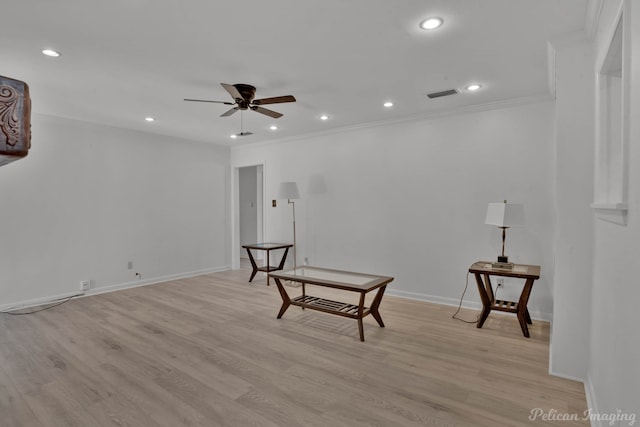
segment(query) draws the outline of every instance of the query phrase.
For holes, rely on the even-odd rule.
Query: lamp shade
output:
[[[300,197],[298,189],[296,182],[282,182],[279,187],[278,196],[277,194],[278,199],[299,199]]]
[[[485,224],[501,227],[505,227],[524,226],[524,209],[522,204],[509,204],[505,202],[503,203],[489,203],[488,205]]]

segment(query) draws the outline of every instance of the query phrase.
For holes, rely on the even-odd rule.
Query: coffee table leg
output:
[[[379,325],[381,327],[385,327],[379,312],[379,306],[387,285],[384,285],[378,289],[378,290],[370,308],[370,312]]]
[[[364,305],[365,299],[365,293],[361,293],[360,298],[358,309],[358,327],[359,331],[360,341],[364,341],[363,320]]]
[[[278,319],[280,319],[290,305],[290,299],[284,287],[281,282],[279,278],[274,278],[275,281],[280,294],[283,301],[279,312],[277,316]]]

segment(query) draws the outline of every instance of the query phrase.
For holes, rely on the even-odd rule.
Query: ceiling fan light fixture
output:
[[[393,102],[389,101],[388,101],[383,104],[384,107],[389,108],[393,107]]]
[[[271,130],[273,131],[278,130],[278,126],[274,125],[271,125],[270,127],[270,131]]]
[[[466,85],[466,90],[471,91],[471,92],[479,90],[482,86],[480,84],[474,83],[475,84],[471,84],[467,86]]]
[[[324,114],[320,116],[320,120],[325,121],[329,119],[329,116],[326,114]]]
[[[440,27],[443,23],[443,19],[438,17],[431,17],[424,20],[420,23],[420,28],[424,30],[432,30]]]
[[[230,137],[231,139],[235,139],[239,136],[236,134],[231,134]]]
[[[155,122],[157,119],[151,116],[146,116],[144,120],[148,122]]]

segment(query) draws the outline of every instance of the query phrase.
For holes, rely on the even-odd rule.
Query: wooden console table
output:
[[[242,245],[247,251],[253,270],[250,277],[249,282],[252,281],[258,271],[260,271],[268,273],[272,271],[283,270],[289,248],[293,246],[293,244],[276,243],[255,243],[253,244]],[[270,250],[286,249],[279,264],[276,266],[270,266]],[[266,266],[258,266],[251,252],[251,249],[256,250],[261,250],[266,251]],[[269,287],[269,276],[267,276],[267,284]]]
[[[269,273],[270,277],[274,278],[283,302],[277,317],[279,320],[291,304],[298,306],[350,318],[357,319],[360,338],[360,341],[364,341],[363,324],[363,318],[370,313],[381,327],[385,327],[379,312],[379,307],[387,284],[395,279],[390,277],[356,273],[308,266],[304,266],[284,272]],[[307,295],[305,287],[306,284],[360,293],[358,305],[350,304]],[[302,295],[290,298],[281,280],[297,282],[302,283]],[[378,288],[378,290],[370,307],[365,307],[365,294]]]
[[[469,268],[469,272],[474,274],[483,306],[483,310],[477,322],[477,328],[481,328],[492,310],[516,313],[523,333],[525,337],[529,338],[529,333],[527,324],[532,324],[527,305],[534,281],[540,277],[540,266],[534,265],[514,265],[512,269],[493,268],[491,262],[481,261],[475,263]],[[525,279],[525,283],[518,302],[500,300],[496,300],[491,283],[490,276],[498,276]]]

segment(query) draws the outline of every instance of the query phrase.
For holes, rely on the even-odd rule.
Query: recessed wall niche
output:
[[[628,63],[629,59],[627,37],[625,37],[624,10],[622,8],[614,30],[610,37],[610,41],[607,51],[601,57],[596,80],[597,84],[596,117],[596,143],[594,201],[592,206],[596,211],[599,218],[621,224],[626,224],[628,180],[627,153],[629,131],[628,102],[629,84]]]

